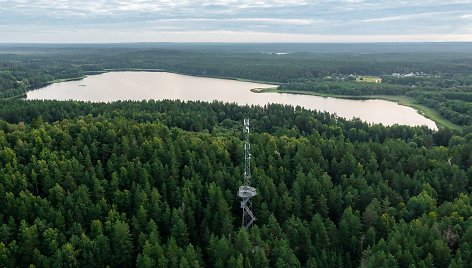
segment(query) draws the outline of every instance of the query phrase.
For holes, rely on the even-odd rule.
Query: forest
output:
[[[0,267],[430,267],[467,267],[472,261],[472,77],[472,51],[467,43],[373,44],[142,44],[73,45],[0,45]],[[246,79],[280,84],[279,90],[358,97],[383,95],[404,97],[431,108],[462,128],[440,128],[436,131],[424,127],[386,126],[344,119],[331,114],[282,105],[248,106],[217,102],[156,101],[99,103],[68,101],[26,101],[21,99],[27,91],[55,82],[113,70],[136,70],[161,70],[192,75]],[[242,229],[240,201],[236,194],[243,180],[244,169],[242,123],[245,117],[251,120],[252,182],[258,193],[252,202],[257,221],[251,229]],[[381,76],[382,83],[356,83],[354,75]]]
[[[78,102],[2,100],[0,111],[0,267],[120,267],[445,267],[467,267],[472,261],[472,129],[464,128],[461,132],[445,129],[434,131],[424,127],[370,125],[359,120],[346,120],[332,115],[289,106],[273,105],[249,107],[217,102],[146,101],[140,102],[88,103]],[[251,230],[241,229],[241,211],[236,193],[242,182],[244,169],[242,123],[244,118],[251,119],[252,181],[258,192],[252,203],[257,220]]]
[[[25,96],[26,91],[65,79],[79,79],[85,76],[112,70],[161,70],[192,75],[228,78],[246,79],[280,84],[280,90],[305,91],[350,97],[380,95],[399,96],[410,99],[417,104],[434,109],[440,116],[459,127],[472,125],[472,49],[468,43],[366,44],[211,44],[142,43],[144,44],[72,45],[0,45],[0,97],[9,99]],[[351,75],[373,75],[382,77],[383,84],[357,83],[346,78]],[[425,75],[410,77],[395,77],[391,74],[415,74],[420,73]]]

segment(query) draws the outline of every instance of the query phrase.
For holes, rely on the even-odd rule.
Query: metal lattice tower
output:
[[[250,152],[249,133],[249,119],[244,119],[244,125],[243,132],[245,136],[244,149],[245,168],[244,171],[244,185],[239,187],[238,196],[242,198],[241,205],[243,212],[242,222],[242,226],[246,228],[250,228],[256,219],[252,211],[252,197],[256,196],[256,189],[250,186],[251,173],[250,166],[250,160],[251,156]]]

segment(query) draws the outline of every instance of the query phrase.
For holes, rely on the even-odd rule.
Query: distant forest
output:
[[[5,267],[76,267],[357,267],[465,267],[472,262],[472,183],[472,133],[454,133],[447,129],[435,132],[423,127],[369,125],[358,120],[349,121],[330,115],[287,106],[243,107],[234,104],[168,101],[96,103],[8,100],[0,104],[0,266]],[[241,228],[241,210],[236,192],[243,179],[242,119],[251,117],[253,129],[250,139],[252,146],[253,184],[259,191],[253,202],[257,222],[250,230]]]
[[[23,96],[26,91],[61,79],[81,78],[85,75],[98,73],[109,70],[151,69],[169,71],[192,75],[237,78],[278,83],[282,85],[281,90],[296,90],[349,96],[370,95],[388,95],[408,97],[417,103],[434,109],[444,118],[459,126],[468,126],[472,124],[472,47],[469,43],[367,44],[176,44],[169,43],[154,44],[137,44],[91,45],[0,45],[0,98],[13,98]],[[344,80],[348,75],[375,75],[383,78],[383,84],[356,83]],[[418,77],[392,77],[393,73],[401,74],[420,73],[425,75]]]

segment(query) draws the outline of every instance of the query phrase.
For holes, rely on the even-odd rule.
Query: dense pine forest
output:
[[[0,267],[466,267],[472,262],[472,51],[469,43],[371,44],[142,44],[72,45],[0,45]],[[432,109],[455,127],[440,125],[438,131],[420,127],[371,125],[357,119],[347,120],[331,114],[282,105],[246,106],[217,102],[156,101],[99,103],[20,100],[26,92],[53,82],[74,79],[114,70],[160,70],[192,75],[246,79],[280,84],[279,90],[358,98],[381,96],[401,98]],[[251,230],[242,229],[240,201],[236,194],[243,180],[244,163],[242,126],[244,117],[251,119],[252,182],[258,193],[252,204],[257,220]],[[362,76],[378,77],[382,83],[358,82]]]
[[[369,125],[358,120],[349,121],[332,115],[287,106],[243,107],[234,104],[168,101],[97,103],[4,100],[0,104],[0,267],[76,267],[358,267],[465,267],[472,262],[472,132],[466,129],[460,132],[443,129],[434,132],[424,127]],[[257,221],[249,231],[241,228],[241,212],[236,192],[243,179],[242,120],[247,117],[251,119],[253,130],[251,134],[253,184],[259,193],[253,200]]]

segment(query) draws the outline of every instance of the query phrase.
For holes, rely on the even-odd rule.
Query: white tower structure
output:
[[[241,207],[243,211],[242,222],[242,226],[246,228],[250,228],[256,219],[252,211],[252,197],[257,195],[255,188],[250,186],[251,173],[250,164],[250,160],[251,156],[250,152],[249,133],[249,119],[244,119],[244,125],[243,132],[245,136],[244,149],[245,168],[244,171],[244,184],[239,187],[238,196],[242,199],[241,203]]]

